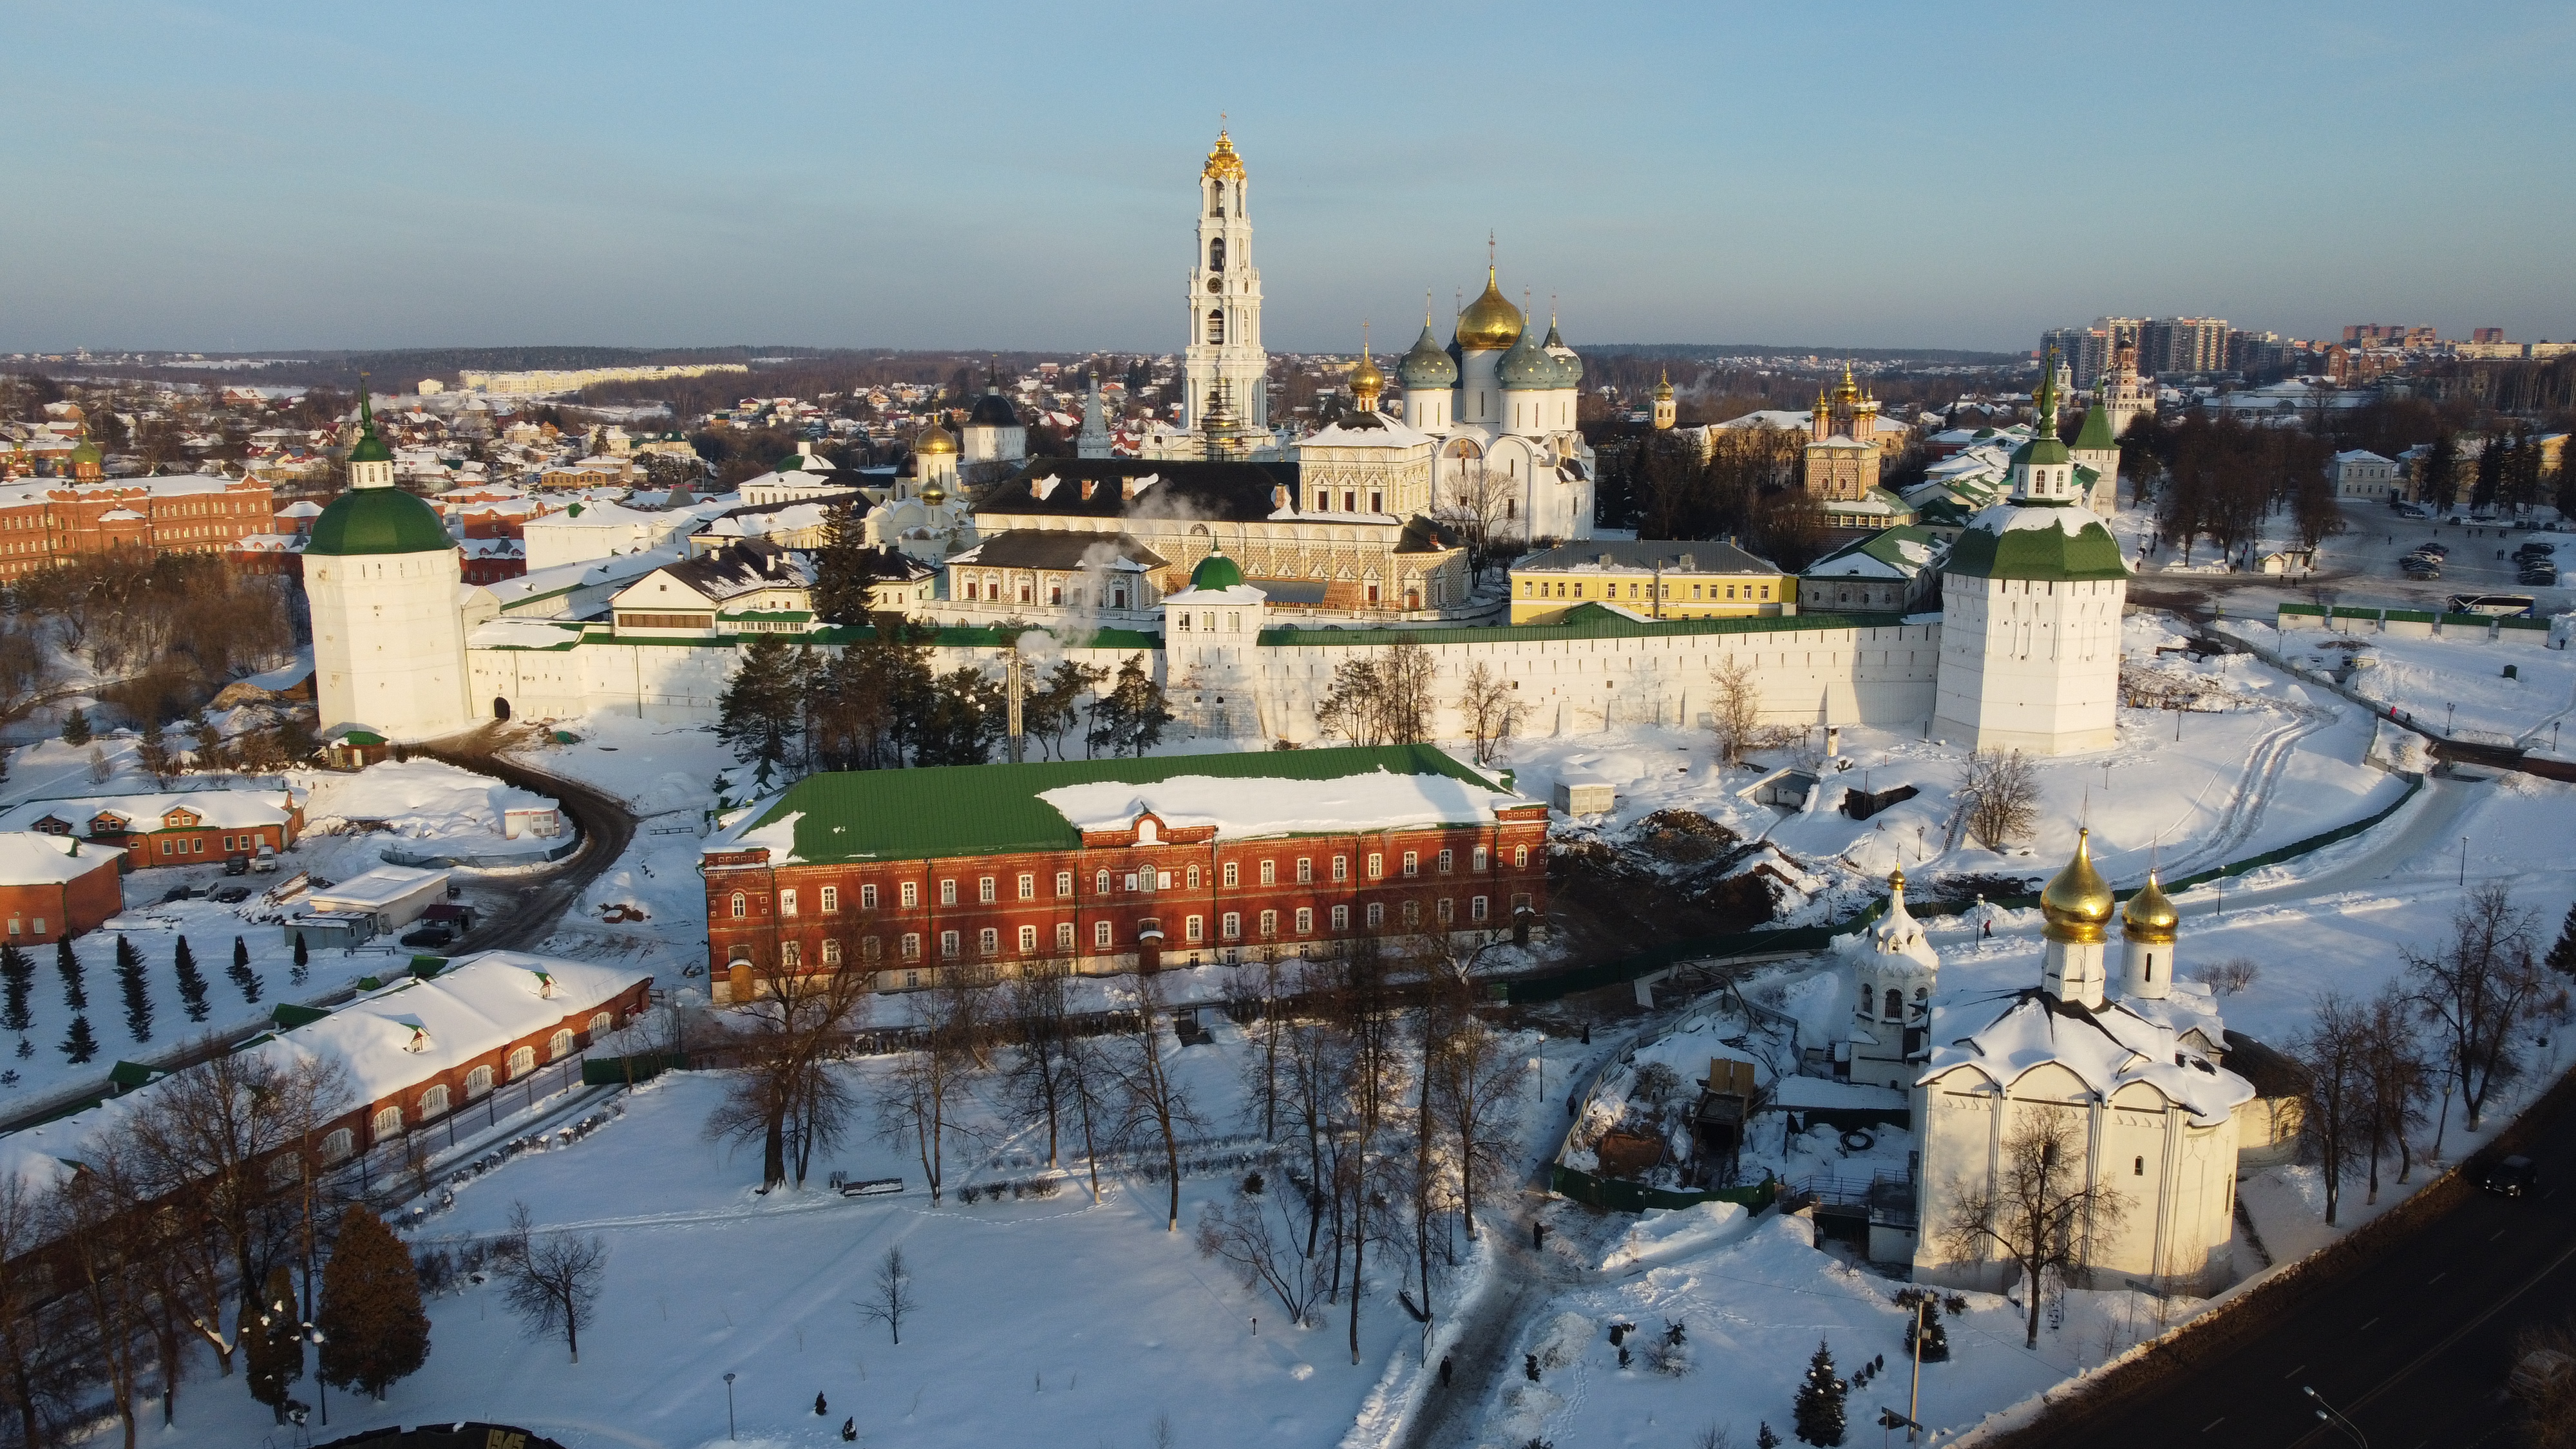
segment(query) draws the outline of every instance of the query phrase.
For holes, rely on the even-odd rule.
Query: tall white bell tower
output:
[[[1223,130],[1202,171],[1196,255],[1189,279],[1189,333],[1184,355],[1185,398],[1181,428],[1196,433],[1223,385],[1241,430],[1249,434],[1267,433],[1266,353],[1262,345],[1260,277],[1252,261],[1245,167]]]

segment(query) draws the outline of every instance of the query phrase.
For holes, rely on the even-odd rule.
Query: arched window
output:
[[[449,1090],[443,1083],[426,1088],[420,1099],[420,1116],[425,1121],[440,1116],[449,1109]]]
[[[549,1043],[549,1060],[561,1060],[572,1054],[575,1044],[575,1035],[570,1029],[558,1029],[551,1037]]]
[[[741,919],[747,917],[747,897],[745,893],[735,891],[730,898],[730,913],[732,918]]]
[[[493,1070],[489,1065],[475,1067],[468,1072],[464,1084],[467,1101],[478,1099],[489,1093],[493,1080]]]
[[[1895,1019],[1901,1016],[1903,1008],[1901,993],[1896,987],[1885,990],[1883,1016],[1889,1019]]]
[[[1220,237],[1211,240],[1209,254],[1209,268],[1213,271],[1223,271],[1226,263],[1226,247],[1224,238]]]
[[[522,1046],[512,1050],[506,1061],[507,1075],[508,1079],[515,1080],[531,1071],[535,1064],[535,1054],[533,1048]]]
[[[375,1112],[371,1125],[371,1135],[373,1140],[380,1142],[399,1135],[403,1127],[402,1109],[397,1105],[389,1105]]]
[[[1222,310],[1213,309],[1208,313],[1206,341],[1212,345],[1222,345],[1225,341],[1225,319]]]
[[[349,1157],[354,1149],[354,1135],[350,1128],[338,1128],[327,1134],[320,1144],[320,1156],[326,1162],[335,1162]]]
[[[614,1029],[614,1019],[610,1013],[603,1011],[594,1015],[588,1023],[587,1030],[594,1042]]]

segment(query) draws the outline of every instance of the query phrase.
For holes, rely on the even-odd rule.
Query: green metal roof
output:
[[[361,435],[348,456],[348,462],[392,462],[392,454],[378,432],[372,417],[371,396],[362,386]]]
[[[1300,629],[1282,626],[1262,630],[1258,642],[1264,647],[1379,645],[1412,642],[1424,645],[1569,641],[1589,639],[1682,635],[1770,633],[1896,626],[1901,616],[1881,613],[1833,613],[1786,616],[1738,616],[1659,621],[1630,619],[1595,602],[1569,608],[1562,622],[1553,624],[1412,629]]]
[[[2015,529],[2002,526],[2006,521],[1983,516],[1959,536],[1942,571],[1947,575],[2041,581],[2118,579],[2130,576],[2117,542],[2096,518],[2071,535],[2058,526]],[[2034,502],[2012,506],[2010,518],[2053,505]]]
[[[1243,582],[1243,574],[1233,560],[1218,552],[1210,552],[1194,569],[1190,577],[1191,589],[1221,590],[1240,586]]]
[[[308,556],[374,555],[443,552],[456,547],[434,509],[426,502],[397,488],[374,487],[351,490],[329,504],[315,520],[305,552]]]
[[[2098,404],[2089,410],[2073,447],[2077,449],[2114,450],[2118,445],[2110,430],[2106,407]]]
[[[795,815],[793,851],[801,862],[830,863],[872,859],[893,860],[1077,848],[1079,831],[1038,795],[1060,787],[1106,781],[1142,785],[1182,776],[1322,781],[1383,772],[1402,775],[1436,774],[1494,789],[1492,782],[1430,745],[1366,747],[819,773],[800,780],[767,807],[751,825],[755,830]]]

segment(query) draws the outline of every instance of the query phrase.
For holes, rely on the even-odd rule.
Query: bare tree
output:
[[[1323,1260],[1309,1243],[1300,1245],[1295,1199],[1277,1191],[1257,1173],[1250,1176],[1225,1204],[1203,1203],[1195,1241],[1201,1256],[1220,1259],[1232,1266],[1247,1290],[1267,1290],[1279,1300],[1292,1326],[1310,1324],[1330,1282]],[[1310,1220],[1316,1208],[1309,1201],[1305,1211]]]
[[[2493,884],[2474,889],[2452,915],[2450,938],[2429,955],[2404,946],[2400,953],[2413,980],[2412,997],[2425,1020],[2434,1025],[2445,1046],[2446,1065],[2461,1094],[2470,1131],[2477,1130],[2494,1085],[2518,1075],[2522,1063],[2515,1042],[2516,1029],[2540,1001],[2544,984],[2536,954],[2537,917],[2515,906],[2505,884]]]
[[[2026,1347],[2036,1349],[2047,1272],[2053,1268],[2062,1273],[2081,1267],[2090,1236],[2113,1229],[2126,1213],[2125,1198],[2103,1182],[2088,1183],[2081,1162],[2082,1138],[2066,1114],[2038,1104],[2020,1106],[2021,1119],[2005,1138],[2001,1158],[1985,1182],[1958,1193],[1941,1232],[1946,1250],[1959,1259],[1984,1260],[1991,1249],[2021,1269],[2025,1291]]]
[[[1959,791],[1967,829],[1988,850],[1999,851],[2034,828],[2038,817],[2039,788],[2035,763],[2019,750],[2005,751],[1989,749],[1976,751],[1969,759]]]
[[[1133,1010],[1121,1013],[1120,1036],[1106,1059],[1118,1092],[1115,1138],[1126,1145],[1160,1142],[1169,1188],[1167,1231],[1177,1232],[1180,1201],[1179,1143],[1182,1130],[1203,1125],[1187,1092],[1172,1076],[1163,1045],[1166,1011],[1159,982],[1151,974],[1135,977]]]
[[[1509,1130],[1528,1076],[1524,1064],[1505,1049],[1504,1038],[1473,1011],[1463,1013],[1440,1039],[1431,1063],[1432,1109],[1449,1135],[1460,1178],[1461,1224],[1471,1240],[1478,1235],[1473,1207],[1481,1190],[1493,1190],[1506,1180],[1513,1166],[1516,1145]]]
[[[1249,962],[1227,976],[1226,992],[1238,1019],[1249,1016],[1258,1020],[1257,1032],[1251,1034],[1251,1050],[1242,1058],[1240,1069],[1246,1089],[1245,1116],[1259,1121],[1264,1141],[1275,1141],[1279,1099],[1280,1042],[1286,1027],[1285,998],[1286,968],[1274,954],[1265,953],[1261,960]]]
[[[1525,722],[1530,711],[1511,680],[1482,660],[1470,665],[1457,706],[1469,729],[1477,764],[1494,766],[1508,756],[1509,742]]]
[[[2361,1067],[2364,1089],[2359,1129],[2368,1146],[2369,1202],[2375,1204],[2380,1189],[2380,1165],[2383,1153],[2392,1149],[2399,1158],[2398,1183],[2405,1183],[2411,1173],[2411,1148],[2408,1133],[2423,1122],[2423,1104],[2430,1096],[2432,1070],[2413,1025],[2413,1006],[2401,988],[2392,982],[2369,1003],[2361,1040]]]
[[[137,1340],[143,1329],[149,1296],[136,1271],[137,1258],[148,1248],[137,1237],[143,1199],[118,1132],[110,1131],[84,1147],[84,1159],[52,1197],[45,1232],[70,1275],[69,1292],[79,1308],[105,1378],[109,1400],[123,1427],[125,1449],[134,1449],[137,1435],[135,1408],[141,1370]]]
[[[498,1267],[506,1302],[524,1318],[531,1337],[562,1332],[573,1363],[578,1364],[578,1329],[592,1321],[592,1309],[603,1286],[609,1250],[601,1238],[558,1233],[535,1237],[525,1203],[515,1203]]]
[[[864,1316],[883,1323],[888,1327],[894,1344],[899,1346],[901,1325],[917,1304],[912,1291],[912,1279],[900,1244],[889,1245],[872,1276],[872,1292],[870,1298],[856,1305]]]
[[[1068,1104],[1068,998],[1065,969],[1060,962],[1026,962],[1009,987],[1009,1015],[1019,1044],[1003,1080],[1007,1111],[1018,1119],[1044,1118],[1047,1135],[1047,1166],[1058,1166],[1060,1120]]]
[[[794,1180],[801,1187],[814,1147],[835,1142],[845,1133],[852,1103],[824,1064],[864,1012],[869,973],[832,970],[809,973],[789,967],[765,969],[755,977],[753,996],[734,1015],[746,1035],[745,1066],[729,1078],[725,1095],[704,1127],[709,1137],[762,1143],[764,1191]]]
[[[1427,649],[1409,640],[1398,643],[1374,658],[1353,658],[1336,666],[1328,695],[1317,707],[1318,724],[1328,735],[1339,735],[1361,746],[1418,743],[1429,738],[1437,702],[1434,696],[1436,661]]]
[[[942,1199],[945,1145],[962,1130],[957,1114],[974,1071],[972,1046],[981,1025],[970,1015],[977,998],[961,992],[934,997],[934,1019],[928,1024],[923,1042],[880,1078],[876,1096],[880,1140],[916,1151],[935,1205]],[[970,1009],[962,1018],[955,1009]]]
[[[1493,474],[1478,460],[1460,460],[1459,470],[1434,516],[1456,528],[1468,551],[1471,577],[1482,578],[1500,557],[1518,553],[1518,533],[1511,515],[1516,480]]]
[[[229,1376],[236,1343],[224,1326],[242,1315],[223,1311],[227,1288],[243,1302],[257,1293],[277,1248],[277,1202],[298,1187],[293,1154],[307,1125],[343,1114],[352,1094],[339,1065],[313,1058],[289,1064],[273,1053],[217,1053],[158,1082],[128,1120],[133,1168],[153,1198],[172,1210],[163,1216],[169,1256],[160,1265],[194,1282],[198,1298],[186,1321],[216,1352],[220,1375]]]
[[[47,1338],[37,1318],[41,1295],[28,1272],[0,1272],[0,1390],[19,1429],[21,1445],[42,1445],[39,1411],[39,1367]],[[43,1243],[52,1209],[52,1190],[20,1172],[0,1176],[0,1263],[20,1264]]]
[[[1760,727],[1760,691],[1755,671],[1741,660],[1729,655],[1712,668],[1708,711],[1721,765],[1731,766],[1742,763],[1744,753],[1756,746]]]
[[[2328,991],[2314,1000],[2310,1025],[2292,1044],[2290,1053],[2307,1075],[2304,1127],[2319,1154],[2325,1196],[2324,1220],[2329,1226],[2338,1222],[2339,1184],[2356,1149],[2360,1122],[2366,1111],[2365,1042],[2368,1020],[2365,1010],[2340,993]]]

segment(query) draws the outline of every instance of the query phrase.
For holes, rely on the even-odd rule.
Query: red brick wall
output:
[[[84,853],[96,852],[101,866],[66,884],[0,884],[0,922],[5,922],[6,939],[22,946],[52,942],[91,931],[123,909],[120,876],[109,846],[83,846]]]
[[[563,1015],[558,1021],[441,1072],[429,1074],[334,1120],[325,1131],[348,1127],[360,1148],[376,1146],[371,1127],[376,1113],[386,1106],[401,1106],[405,1129],[434,1125],[484,1100],[490,1093],[467,1100],[466,1079],[478,1065],[492,1070],[492,1094],[511,1085],[506,1065],[511,1052],[526,1046],[536,1053],[532,1071],[551,1065],[547,1043],[557,1031],[569,1029],[575,1033],[575,1050],[586,1049],[592,1042],[587,1023],[599,1012],[608,1011],[620,1028],[647,1005],[651,983],[649,978],[611,1000]],[[420,1098],[430,1087],[445,1084],[449,1093],[447,1112],[431,1118],[421,1116]]]
[[[1545,811],[1491,825],[1248,841],[1136,845],[924,860],[771,867],[763,850],[708,857],[707,869],[710,980],[725,980],[738,959],[759,970],[778,967],[792,942],[800,969],[824,969],[826,941],[839,941],[842,967],[891,971],[1062,957],[1057,927],[1074,926],[1073,956],[1084,970],[1128,969],[1137,963],[1143,922],[1160,923],[1162,962],[1225,959],[1223,952],[1312,947],[1364,937],[1412,934],[1441,928],[1440,901],[1450,901],[1449,931],[1509,930],[1517,903],[1545,914]],[[903,936],[920,936],[920,957],[904,959]],[[957,932],[957,955],[942,956],[942,932]],[[1240,933],[1228,940],[1222,926],[1229,912],[1240,918]],[[1021,950],[1022,927],[1036,929],[1035,951]],[[1058,894],[1058,872],[1073,874],[1071,895]],[[1274,934],[1261,933],[1264,911],[1277,913]],[[1143,890],[1141,872],[1157,871],[1158,889]],[[1020,898],[1022,875],[1031,876],[1035,899]],[[1333,928],[1335,906],[1348,908],[1347,926]],[[1310,930],[1296,929],[1300,909],[1313,911]],[[1489,850],[1483,872],[1472,864],[1479,845]],[[994,930],[997,949],[987,955],[980,937]],[[836,891],[835,909],[824,910],[824,889]],[[1200,939],[1189,939],[1190,917],[1199,917]],[[942,883],[954,883],[954,903],[943,901]],[[1102,949],[1096,933],[1106,923],[1111,943]],[[1261,883],[1264,861],[1273,865],[1272,884]],[[1403,873],[1408,851],[1416,856],[1415,874]],[[1438,868],[1442,850],[1452,852],[1449,871]],[[792,916],[781,909],[788,892],[796,898]],[[914,886],[914,905],[904,905],[904,884]],[[1370,856],[1377,856],[1382,875],[1370,878]],[[1299,880],[1300,860],[1307,861],[1312,880]],[[1472,903],[1481,895],[1485,914],[1477,920]],[[982,899],[988,877],[994,900]]]
[[[49,490],[45,501],[0,508],[0,577],[11,577],[45,567],[64,558],[128,546],[163,551],[228,551],[243,536],[270,532],[274,526],[274,498],[266,482],[248,478],[219,491],[156,498],[141,486]],[[147,515],[143,519],[106,523],[100,516],[119,507]]]

